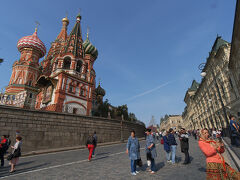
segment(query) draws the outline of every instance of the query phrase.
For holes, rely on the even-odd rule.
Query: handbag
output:
[[[13,159],[14,157],[13,153],[12,153],[8,155],[7,160],[9,161]]]
[[[139,158],[138,160],[137,158],[137,163],[136,164],[140,167],[144,166],[143,165],[141,158]]]

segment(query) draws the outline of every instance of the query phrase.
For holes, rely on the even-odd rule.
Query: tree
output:
[[[99,105],[98,109],[98,113],[96,113],[96,116],[98,116],[98,115],[102,117],[106,117],[107,119],[108,115],[110,103],[109,105],[108,100],[107,98],[103,103]]]
[[[117,116],[122,116],[123,114],[124,120],[128,120],[128,108],[126,104],[125,105],[119,106],[117,108]]]
[[[137,119],[134,113],[129,113],[128,118],[129,120],[134,122],[138,120]]]
[[[0,59],[0,64],[4,61],[1,57]]]

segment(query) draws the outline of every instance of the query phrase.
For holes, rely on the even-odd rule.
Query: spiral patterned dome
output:
[[[40,53],[40,58],[44,56],[46,53],[46,48],[42,41],[38,38],[37,34],[37,30],[35,30],[35,31],[32,35],[23,37],[18,41],[17,46],[18,50],[20,51],[25,48],[32,48],[39,51]]]
[[[98,55],[98,51],[95,46],[93,46],[89,40],[88,36],[87,39],[84,41],[83,46],[85,53],[85,54],[89,54],[95,57],[96,59]]]

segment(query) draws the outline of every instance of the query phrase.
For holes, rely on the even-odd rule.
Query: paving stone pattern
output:
[[[177,164],[173,165],[166,162],[165,153],[163,149],[163,145],[159,144],[157,146],[157,150],[158,156],[156,160],[157,168],[157,172],[153,175],[146,171],[146,157],[144,148],[141,151],[141,156],[144,164],[142,168],[139,169],[140,173],[136,176],[132,176],[130,173],[130,161],[125,153],[126,147],[126,143],[96,148],[97,156],[90,162],[87,161],[88,152],[86,149],[55,153],[22,158],[21,158],[15,174],[8,174],[9,166],[6,165],[3,169],[0,169],[0,177],[6,177],[3,179],[14,180],[60,180],[110,180],[114,179],[118,180],[138,180],[145,179],[152,180],[150,179],[173,180],[205,180],[205,158],[198,146],[197,141],[191,138],[190,141],[190,154],[192,162],[188,165],[182,165],[185,156],[180,151],[180,146],[177,147]],[[145,141],[141,141],[141,148],[145,147]]]

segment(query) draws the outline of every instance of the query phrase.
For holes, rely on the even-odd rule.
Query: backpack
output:
[[[159,143],[164,144],[164,142],[163,138],[161,138],[161,142]]]

